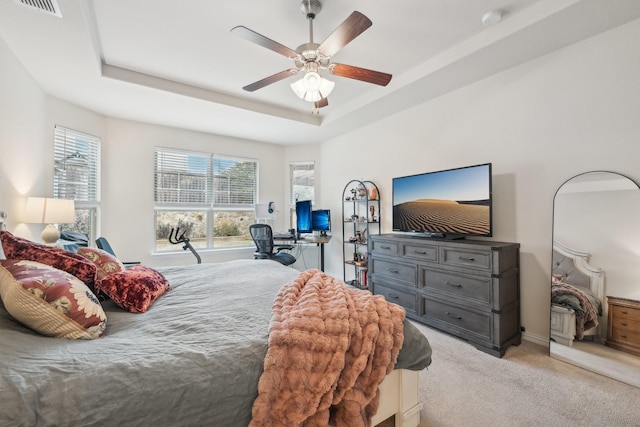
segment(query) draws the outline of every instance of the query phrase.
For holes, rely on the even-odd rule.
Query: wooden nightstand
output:
[[[606,345],[613,348],[640,356],[640,301],[630,299],[608,296],[608,330],[607,334]]]

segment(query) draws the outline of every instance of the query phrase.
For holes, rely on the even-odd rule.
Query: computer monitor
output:
[[[312,233],[312,223],[311,219],[312,215],[312,204],[311,200],[307,200],[303,201],[296,201],[296,230],[298,234],[307,233]]]
[[[326,234],[326,232],[331,231],[331,225],[330,210],[326,209],[320,209],[316,210],[313,210],[311,215],[312,231],[321,231],[321,234]]]

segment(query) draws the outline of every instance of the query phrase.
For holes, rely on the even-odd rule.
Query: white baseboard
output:
[[[545,347],[549,347],[549,338],[545,336],[542,336],[526,332],[522,332],[522,339]]]

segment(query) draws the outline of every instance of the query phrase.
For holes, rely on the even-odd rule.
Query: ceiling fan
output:
[[[372,25],[371,21],[362,13],[355,11],[343,22],[320,44],[313,42],[313,21],[322,8],[320,0],[302,0],[300,8],[309,22],[309,29],[310,41],[299,46],[294,50],[287,47],[243,26],[235,26],[230,32],[291,59],[296,67],[285,70],[243,87],[247,91],[252,92],[299,73],[305,73],[301,79],[291,84],[292,89],[298,97],[309,102],[313,102],[316,109],[328,105],[328,96],[335,84],[321,76],[319,70],[325,70],[334,75],[358,80],[383,86],[387,85],[392,78],[390,74],[349,65],[331,62],[331,57]]]

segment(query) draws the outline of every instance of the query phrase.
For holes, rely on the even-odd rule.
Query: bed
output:
[[[555,241],[553,245],[552,274],[552,294],[550,338],[557,343],[572,346],[575,340],[581,340],[587,337],[594,340],[603,340],[601,323],[604,307],[604,270],[589,264],[590,253],[572,249],[559,242]]]
[[[173,286],[144,313],[130,313],[108,300],[101,303],[108,320],[104,335],[94,340],[73,340],[41,336],[13,319],[1,303],[0,310],[0,425],[25,426],[205,426],[245,426],[249,423],[266,352],[273,299],[283,284],[298,276],[300,272],[270,260],[238,260],[222,263],[156,268]],[[431,349],[426,339],[415,327],[404,320],[404,342],[393,371],[382,381],[380,404],[372,425],[394,416],[396,427],[416,426],[419,422],[418,373],[431,362]]]

